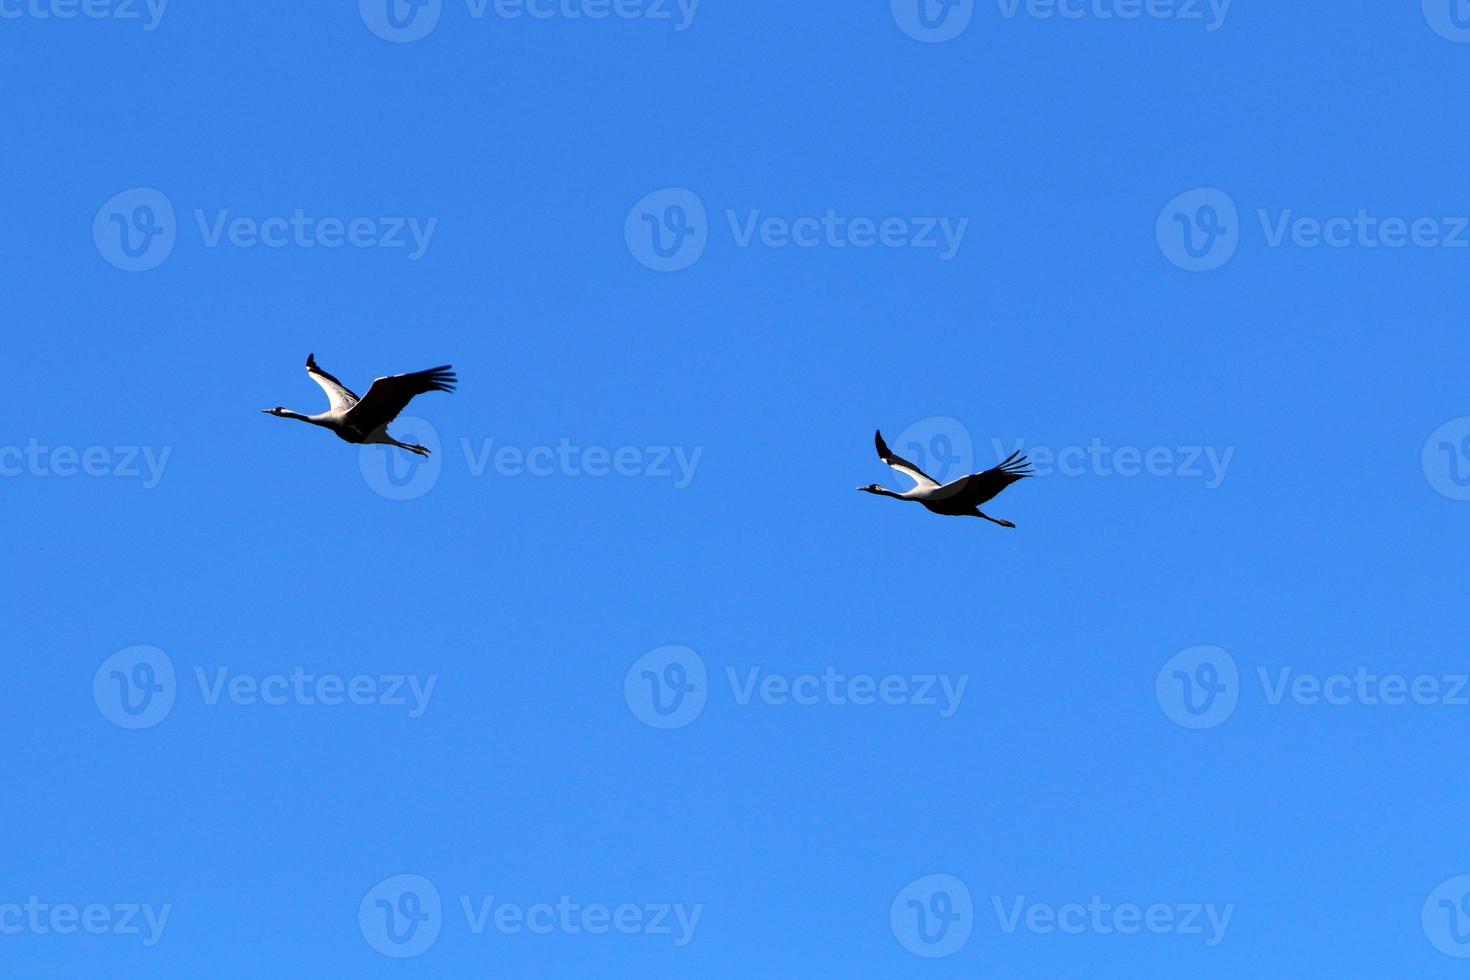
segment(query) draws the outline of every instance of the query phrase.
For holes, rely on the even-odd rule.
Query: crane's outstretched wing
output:
[[[938,496],[954,499],[965,506],[977,506],[993,498],[1010,485],[1035,474],[1029,469],[1029,461],[1017,451],[996,467],[980,473],[961,478],[942,487]]]
[[[324,391],[329,399],[331,412],[346,412],[359,402],[358,396],[340,382],[337,378],[321,369],[317,364],[312,353],[308,358],[306,365],[308,374]]]
[[[434,369],[376,379],[363,397],[348,414],[348,421],[364,433],[370,433],[393,421],[415,396],[428,392],[436,391],[453,392],[458,380],[448,364]]]
[[[917,489],[927,489],[939,487],[939,483],[927,475],[917,466],[911,462],[892,453],[878,430],[875,434],[875,442],[879,458],[897,472],[907,477],[914,482]]]

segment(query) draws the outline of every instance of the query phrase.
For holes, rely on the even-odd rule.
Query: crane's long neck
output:
[[[876,486],[868,492],[897,499],[907,499],[902,494],[879,486]]]
[[[326,425],[323,421],[318,418],[305,415],[288,409],[284,409],[276,413],[277,417],[293,419],[315,425]]]

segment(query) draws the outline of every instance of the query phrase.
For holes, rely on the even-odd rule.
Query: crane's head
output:
[[[263,410],[264,414],[272,415],[276,417],[300,420],[309,420],[307,417],[284,407],[276,407],[269,409]]]
[[[856,488],[858,491],[865,492],[876,494],[881,494],[884,490],[876,484],[871,484],[869,485]]]

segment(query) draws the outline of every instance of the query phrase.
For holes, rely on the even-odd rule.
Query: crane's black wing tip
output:
[[[444,365],[422,372],[422,376],[429,391],[455,392],[458,382],[457,375],[453,370],[451,365]]]
[[[308,356],[307,367],[309,374],[324,380],[340,388],[355,400],[357,396],[335,376],[321,368],[315,361],[314,354]]]
[[[1020,477],[1025,477],[1033,475],[1028,458],[1018,450],[994,468],[1009,475]]]
[[[1021,479],[1033,477],[1035,473],[1026,457],[1022,456],[1007,462],[1000,467],[1002,472],[1015,479]]]
[[[875,444],[879,458],[886,461],[890,454],[889,449],[881,434],[881,430],[875,430]]]

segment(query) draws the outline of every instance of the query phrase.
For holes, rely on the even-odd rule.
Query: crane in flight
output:
[[[878,430],[875,434],[876,450],[881,461],[916,484],[906,491],[896,492],[874,484],[857,488],[861,491],[901,500],[916,501],[933,513],[948,516],[979,517],[1004,527],[1015,528],[1015,523],[991,517],[979,510],[979,505],[989,501],[1013,483],[1033,475],[1026,457],[1017,452],[995,467],[983,472],[966,476],[942,485],[925,473],[913,463],[891,452]]]
[[[417,395],[436,391],[453,392],[458,381],[449,364],[423,371],[377,378],[361,399],[336,378],[319,367],[311,354],[306,364],[307,374],[323,389],[329,400],[329,410],[315,415],[306,415],[281,407],[264,410],[265,414],[302,421],[331,430],[346,442],[357,444],[381,444],[394,446],[426,457],[431,453],[426,447],[400,442],[387,433],[388,426]]]

